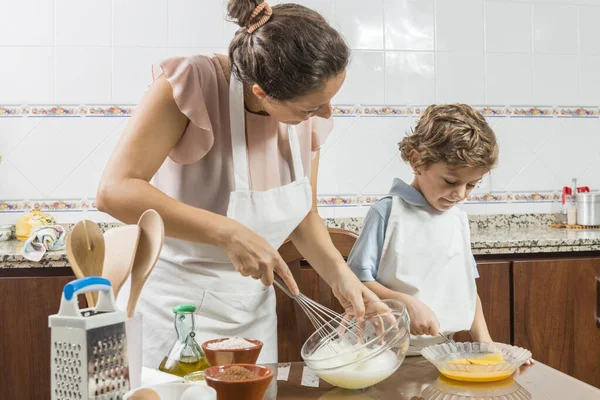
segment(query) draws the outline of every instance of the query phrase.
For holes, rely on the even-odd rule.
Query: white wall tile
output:
[[[106,0],[98,1],[62,0],[54,0],[54,46],[111,46],[112,25],[111,16],[111,1]]]
[[[49,46],[53,45],[53,2],[48,0],[0,0],[0,46]]]
[[[153,64],[167,58],[168,52],[166,48],[121,47],[115,47],[113,50],[113,70],[112,93],[112,99],[114,103],[131,104],[136,104],[144,94],[148,86],[152,81],[152,74],[151,70]]]
[[[504,191],[510,183],[525,166],[534,156],[533,150],[527,146],[526,142],[523,141],[523,131],[518,128],[518,119],[504,119],[493,128],[497,138],[499,146],[499,158],[497,166],[491,172],[489,180],[491,191]]]
[[[405,52],[385,51],[385,104],[420,104],[427,105],[435,102],[435,61],[433,53],[421,52]]]
[[[577,7],[564,5],[537,4],[533,6],[534,52],[539,53],[570,54],[576,54],[578,50],[577,41],[577,34],[578,30],[577,19]]]
[[[557,134],[557,133],[561,128],[564,119],[551,118],[526,118],[512,118],[506,119],[502,122],[508,125],[505,129],[510,130],[514,135],[522,140],[526,145],[530,149],[536,154],[550,138]],[[511,149],[506,149],[507,151],[511,151]]]
[[[483,0],[455,0],[451,1],[443,0],[436,0],[435,6],[436,10],[435,32],[437,49],[439,51],[465,51],[472,52],[479,51],[483,52],[483,34],[484,30],[483,15]]]
[[[392,185],[394,178],[399,178],[410,184],[412,181],[414,175],[410,166],[402,160],[399,153],[387,163],[379,173],[366,185],[362,191],[362,195],[387,195]]]
[[[582,174],[578,178],[578,186],[589,186],[593,190],[600,189],[600,173],[598,173],[600,170],[600,156],[597,156]]]
[[[503,105],[510,104],[531,104],[533,99],[533,74],[532,55],[528,54],[516,54],[488,53],[486,56],[486,103]]]
[[[222,46],[224,38],[224,23],[222,3],[218,1],[174,0],[168,0],[168,44],[172,47],[194,47],[198,46],[209,47],[218,47]]]
[[[437,60],[437,102],[442,103],[462,102],[473,104],[483,104],[485,95],[484,70],[484,53],[479,53],[441,52],[436,54]]]
[[[388,50],[419,50],[432,51],[435,49],[434,44],[434,0],[383,0],[383,7],[385,30],[385,48]]]
[[[11,164],[9,160],[5,159],[0,164],[0,199],[5,200],[39,199],[43,198],[43,194],[19,171]]]
[[[322,158],[335,144],[350,128],[353,125],[358,121],[358,117],[333,117],[334,121],[334,125],[332,130],[321,149],[320,153]]]
[[[578,7],[579,27],[579,52],[582,54],[593,54],[600,55],[600,42],[598,39],[600,36],[600,24],[597,22],[600,21],[600,7]]]
[[[7,159],[45,196],[49,196],[89,155],[116,127],[120,121],[107,118],[86,119],[82,118],[50,118],[44,120],[32,133],[14,149]],[[51,173],[46,172],[51,169]]]
[[[42,122],[42,119],[36,118],[0,118],[0,156],[5,157],[28,135]]]
[[[485,30],[486,52],[512,53],[510,52],[529,53],[532,51],[532,30],[531,5],[527,3],[499,2],[485,2]]]
[[[53,47],[0,47],[0,60],[2,60],[2,72],[0,76],[0,104],[37,104],[52,103],[54,99],[54,76]]]
[[[86,159],[75,169],[73,173],[66,178],[48,197],[52,197],[61,199],[78,198],[95,198],[100,180],[103,170],[103,168],[93,163],[88,159]]]
[[[99,167],[104,168],[106,165],[123,132],[127,126],[127,123],[131,120],[128,118],[115,118],[115,120],[118,124],[106,138],[94,151],[89,157],[89,160]],[[112,126],[106,128],[109,130]]]
[[[571,179],[579,176],[585,172],[600,154],[600,135],[597,134],[600,130],[600,120],[596,119],[572,118],[564,119],[557,134],[550,138],[548,142],[542,147],[538,153],[540,159],[554,174],[558,179],[561,187],[565,185],[570,185]]]
[[[577,77],[578,73],[577,56],[573,55],[534,54],[534,103],[537,105],[576,105],[578,101],[578,85],[573,83],[578,81]]]
[[[60,104],[79,104],[83,103],[94,104],[108,104],[111,100],[111,85],[112,53],[110,47],[56,47],[55,52],[55,101]]]
[[[288,3],[294,3],[302,5],[311,9],[317,12],[326,19],[329,23],[333,23],[333,0],[294,0],[290,1],[282,1],[281,4]]]
[[[319,163],[319,168],[317,188],[318,195],[322,196],[333,195],[356,195],[360,190],[350,181],[346,175],[342,174],[342,166],[338,163],[336,159],[330,159],[327,157],[323,157]]]
[[[345,83],[332,101],[335,104],[384,104],[384,53],[381,51],[353,51],[348,69]]]
[[[553,172],[536,156],[530,161],[510,183],[506,189],[510,191],[553,191],[562,186],[562,185]]]
[[[366,7],[364,0],[334,0],[334,25],[348,41],[349,46],[353,49],[378,50],[383,49],[384,44],[383,37],[383,9],[381,1],[371,2]]]
[[[136,46],[159,47],[167,46],[168,40],[168,11],[167,0],[113,0],[113,44],[117,46]],[[199,15],[197,24],[203,24],[203,19]]]
[[[596,106],[600,105],[600,56],[593,56],[579,55],[579,104],[583,105]]]
[[[397,143],[404,135],[413,122],[412,118],[375,117],[373,118],[360,118],[323,157],[322,161],[331,167],[326,169],[331,170],[331,175],[337,177],[337,181],[330,184],[337,185],[348,183],[348,189],[353,188],[352,194],[358,194],[372,181],[376,174],[382,170],[398,153]],[[319,192],[323,193],[329,193],[328,188],[329,183],[324,181]]]

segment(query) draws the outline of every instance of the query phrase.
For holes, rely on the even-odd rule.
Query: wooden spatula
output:
[[[102,271],[105,253],[105,248],[104,239],[101,228],[93,221],[83,220],[76,224],[66,238],[66,250],[68,259],[75,276],[79,278],[90,276],[102,276]],[[95,307],[97,300],[97,293],[85,293],[87,302],[89,307]]]
[[[104,277],[110,280],[116,298],[124,283],[131,272],[137,251],[140,234],[140,227],[137,225],[125,225],[108,230],[104,233],[105,253],[103,269],[102,273]]]
[[[138,222],[141,232],[135,259],[131,273],[131,288],[127,306],[127,313],[129,318],[133,317],[136,305],[144,285],[152,271],[157,261],[164,242],[164,226],[163,221],[159,214],[154,210],[150,209],[143,213]]]

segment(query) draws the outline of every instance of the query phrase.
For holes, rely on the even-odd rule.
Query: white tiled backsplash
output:
[[[435,102],[466,102],[484,110],[501,143],[500,163],[463,208],[472,213],[549,212],[554,208],[551,195],[576,176],[581,184],[600,189],[600,0],[493,1],[481,0],[297,0],[323,14],[345,36],[353,51],[347,81],[332,103],[356,111],[335,115],[336,127],[322,152],[319,185],[323,215],[363,215],[372,198],[386,193],[395,175],[410,180],[411,172],[398,156],[397,143],[419,117],[413,112]],[[150,64],[166,57],[199,53],[224,52],[237,26],[224,20],[224,0],[100,0],[88,3],[77,0],[0,0],[0,157],[0,213],[11,214],[10,203],[36,199],[59,209],[52,202],[92,205],[100,174],[129,117],[125,115],[91,117],[93,105],[135,106],[150,81]],[[47,116],[31,111],[38,105],[48,110],[63,105],[76,111],[74,116]],[[29,110],[28,116],[6,116],[12,110]]]

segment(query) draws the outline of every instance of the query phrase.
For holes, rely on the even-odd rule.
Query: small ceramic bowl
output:
[[[218,400],[262,400],[274,375],[273,371],[269,368],[253,364],[235,364],[235,366],[243,367],[257,375],[258,377],[250,379],[240,380],[228,380],[217,377],[232,365],[213,366],[204,371],[204,377],[208,385],[214,389],[217,393]]]
[[[252,347],[233,349],[211,349],[209,345],[229,339],[227,338],[223,338],[221,339],[215,339],[204,342],[201,346],[210,365],[215,366],[230,364],[252,364],[256,363],[262,348],[263,344],[262,342],[258,340],[245,338],[245,340],[254,344]]]

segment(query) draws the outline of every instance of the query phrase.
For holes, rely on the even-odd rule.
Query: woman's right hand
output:
[[[436,315],[427,305],[415,298],[411,298],[410,302],[405,303],[410,319],[410,333],[414,335],[426,335],[436,336],[439,332],[440,323]]]
[[[256,280],[260,279],[265,286],[272,286],[274,278],[274,272],[278,274],[282,279],[291,292],[295,295],[299,293],[299,289],[289,268],[280,255],[264,238],[245,226],[235,221],[235,225],[224,247],[227,254],[238,272],[243,276],[249,276]]]

